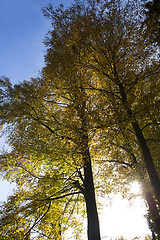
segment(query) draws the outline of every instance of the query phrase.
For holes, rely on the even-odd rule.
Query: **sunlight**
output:
[[[140,194],[141,193],[141,189],[140,184],[136,181],[130,184],[130,192],[134,194]]]
[[[146,203],[145,205],[144,199],[140,196],[141,190],[139,183],[135,181],[130,184],[130,191],[131,195],[136,197],[132,197],[129,199],[125,198],[124,199],[120,193],[116,194],[108,194],[105,198],[101,198],[100,202],[102,207],[99,215],[101,234],[101,238],[105,240],[116,240],[123,236],[127,240],[131,240],[135,239],[144,240],[146,235],[150,234],[150,230],[149,230],[146,218],[144,217],[147,212]],[[87,221],[85,218],[84,222],[85,230],[87,225]],[[80,238],[82,239],[86,239],[86,233]]]
[[[142,197],[140,196],[141,190],[140,185],[137,183],[139,182],[135,182],[131,184],[131,188],[130,190],[131,194],[137,195],[139,195],[131,199],[123,198],[120,193],[115,195],[112,195],[111,200],[109,199],[106,200],[106,205],[108,205],[104,208],[100,222],[101,224],[101,232],[104,240],[105,239],[114,239],[119,238],[122,236],[128,240],[137,237],[139,237],[139,239],[144,239],[144,236],[151,233],[149,232],[147,221],[144,216],[147,212],[146,206],[144,201]]]

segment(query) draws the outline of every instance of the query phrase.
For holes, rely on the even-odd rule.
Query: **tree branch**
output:
[[[31,230],[42,220],[49,211],[51,206],[51,202],[50,200],[48,207],[46,211],[39,219],[35,220],[34,224],[33,224],[31,228],[30,226],[30,228],[24,236],[25,237],[27,237],[28,234],[30,234]]]
[[[129,167],[132,167],[133,165],[134,164],[122,161],[116,160],[111,160],[104,159],[100,160],[94,160],[98,162],[100,161],[112,163],[116,163],[120,164],[124,167],[126,167],[122,165],[125,165]]]
[[[68,196],[71,196],[82,193],[83,192],[78,191],[78,192],[69,193],[61,196],[52,198],[48,198],[49,201],[50,200],[51,201],[60,199],[64,198]],[[47,200],[47,199],[46,199],[46,200]]]

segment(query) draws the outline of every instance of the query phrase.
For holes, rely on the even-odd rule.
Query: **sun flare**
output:
[[[119,238],[121,236],[125,237],[128,240],[132,239],[136,237],[139,237],[139,239],[144,239],[144,235],[145,236],[150,233],[148,228],[147,221],[144,217],[147,211],[146,206],[144,200],[141,195],[141,188],[140,184],[136,181],[130,184],[130,193],[135,196],[128,199],[127,198],[123,198],[121,194],[120,193],[113,196],[111,201],[105,209],[102,215],[102,235],[105,236],[109,237],[113,239]]]
[[[141,192],[141,188],[140,184],[136,181],[134,183],[133,181],[130,185],[130,192],[134,194],[140,194]]]

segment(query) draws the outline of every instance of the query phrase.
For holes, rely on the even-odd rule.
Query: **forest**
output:
[[[72,239],[82,239],[83,220],[87,219],[86,240],[101,240],[99,213],[99,199],[109,193],[116,193],[120,192],[126,196],[129,190],[129,182],[138,181],[141,186],[142,195],[148,207],[148,219],[152,233],[151,239],[160,239],[160,96],[160,0],[147,1],[135,0],[74,0],[70,7],[65,7],[61,4],[56,8],[51,4],[43,8],[44,17],[50,20],[51,26],[45,38],[46,53],[44,57],[45,65],[38,76],[13,85],[7,76],[0,77],[0,122],[2,135],[6,137],[10,147],[0,155],[0,173],[2,178],[16,183],[17,189],[0,207],[0,239],[40,239],[47,239],[66,240],[65,233],[68,229],[73,228]]]

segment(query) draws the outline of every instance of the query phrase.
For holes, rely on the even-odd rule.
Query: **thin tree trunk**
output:
[[[81,105],[82,107],[76,110],[79,112],[79,116],[81,120],[81,127],[79,130],[79,139],[81,147],[81,152],[83,160],[84,168],[83,166],[84,174],[84,196],[86,205],[87,219],[87,228],[88,240],[101,240],[100,233],[99,221],[97,208],[95,195],[95,191],[93,179],[92,167],[90,154],[89,149],[88,136],[88,132],[87,125],[85,107],[86,103],[85,101],[81,101]],[[84,90],[82,86],[81,85],[81,89],[84,94]]]
[[[128,103],[126,94],[122,84],[119,83],[119,87],[122,99],[122,103],[123,103],[129,118],[130,118],[132,122],[131,122],[135,133],[140,147],[142,151],[145,164],[149,177],[157,199],[159,207],[160,207],[160,180],[158,174],[154,165],[154,162],[150,151],[145,138],[140,127],[139,126],[138,122],[134,118],[131,108],[130,108]]]
[[[160,217],[155,201],[151,193],[149,191],[147,192],[146,193],[146,199],[149,209],[150,215],[151,213],[151,217],[155,225],[155,227],[157,231],[159,238],[160,236]]]
[[[158,204],[160,208],[160,180],[157,172],[154,165],[153,159],[152,157],[149,149],[143,134],[142,131],[137,123],[133,122],[135,123],[132,123],[133,128],[135,132],[137,138],[142,151],[145,163],[147,170],[148,173],[150,178],[151,184],[154,190],[158,203]]]

